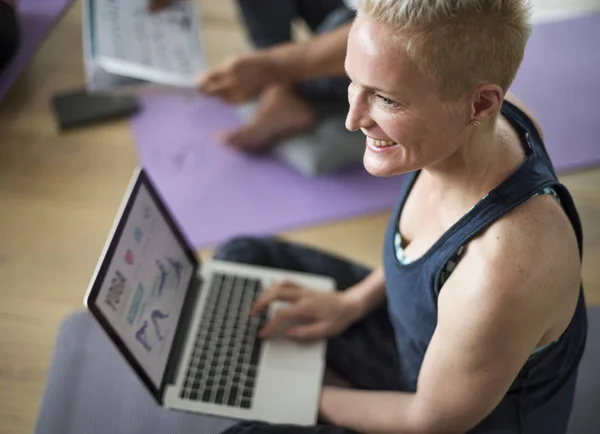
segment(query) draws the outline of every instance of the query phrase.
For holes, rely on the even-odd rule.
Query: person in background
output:
[[[258,107],[252,119],[240,129],[221,133],[220,138],[225,144],[238,149],[254,152],[266,150],[279,140],[310,128],[316,121],[320,107],[339,105],[347,111],[347,90],[349,83],[343,68],[348,34],[355,11],[346,5],[343,0],[237,0],[247,33],[256,50],[232,57],[223,64],[203,74],[199,79],[199,90],[207,95],[221,98],[229,103],[244,103],[259,98]],[[307,42],[297,43],[292,42],[292,21],[298,17],[302,18],[314,33],[314,37]],[[152,0],[150,6],[152,11],[158,11],[177,0]]]
[[[6,68],[16,54],[18,50],[20,42],[20,34],[16,6],[16,0],[0,0],[0,71]]]

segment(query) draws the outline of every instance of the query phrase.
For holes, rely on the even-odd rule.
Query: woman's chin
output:
[[[367,150],[364,156],[363,161],[364,166],[368,173],[374,176],[379,177],[388,177],[396,175],[403,172],[401,168],[397,167],[397,161],[394,165],[394,160],[377,155],[375,155]]]

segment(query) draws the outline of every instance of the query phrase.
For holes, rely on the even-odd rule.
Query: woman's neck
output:
[[[477,127],[473,127],[469,135],[455,153],[437,164],[423,169],[432,182],[432,186],[442,192],[449,194],[457,192],[464,198],[472,198],[477,201],[503,181],[507,177],[520,165],[524,157],[524,153],[520,144],[519,136],[503,117],[499,116],[487,125],[483,124]]]

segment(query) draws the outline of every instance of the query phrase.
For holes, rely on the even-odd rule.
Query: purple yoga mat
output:
[[[371,176],[362,169],[312,180],[298,174],[281,163],[269,158],[253,158],[227,150],[212,137],[216,131],[238,125],[238,121],[231,109],[217,101],[193,97],[151,95],[142,100],[144,110],[133,121],[133,131],[137,141],[140,159],[189,238],[196,247],[212,246],[238,234],[271,234],[299,227],[351,217],[390,208],[397,198],[403,178],[379,179]],[[581,19],[540,25],[535,29],[522,70],[514,87],[514,92],[528,104],[543,125],[550,154],[559,171],[600,162],[600,120],[592,104],[600,97],[598,78],[600,55],[597,44],[600,39],[600,15]]]
[[[0,100],[1,100],[19,76],[39,47],[62,16],[66,9],[72,2],[72,0],[17,0],[21,32],[21,45],[18,53],[9,66],[4,70],[0,72]]]
[[[600,13],[565,21],[543,24],[535,27],[529,43],[521,69],[511,89],[531,110],[540,123],[544,133],[546,146],[557,171],[562,172],[588,167],[600,163],[600,113],[595,105],[600,98]]]
[[[269,234],[310,224],[324,222],[387,208],[398,194],[401,179],[380,179],[370,176],[363,168],[335,176],[309,179],[271,158],[247,156],[224,147],[211,136],[212,132],[237,126],[240,122],[230,108],[215,100],[154,95],[143,98],[143,112],[133,120],[133,131],[136,138],[142,163],[191,241],[197,247],[211,246],[235,235],[256,235]]]

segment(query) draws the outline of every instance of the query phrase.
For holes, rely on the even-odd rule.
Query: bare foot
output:
[[[265,90],[253,119],[245,126],[237,130],[219,134],[219,139],[229,146],[250,152],[258,152],[266,150],[278,140],[311,127],[315,121],[315,116],[307,102],[306,102],[289,87],[274,86]]]

